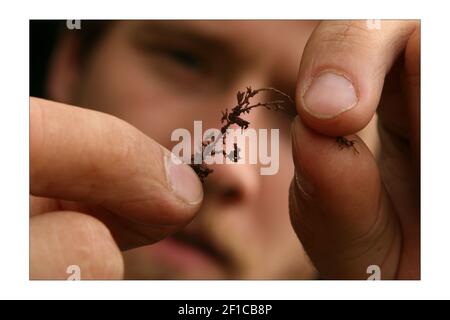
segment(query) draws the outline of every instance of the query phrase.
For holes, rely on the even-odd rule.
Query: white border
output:
[[[64,3],[48,1],[30,1],[27,6],[17,2],[11,2],[2,10],[0,34],[1,48],[1,136],[0,214],[2,218],[0,225],[0,298],[49,298],[176,299],[274,299],[423,298],[448,298],[450,263],[448,251],[450,218],[448,178],[448,168],[450,164],[448,135],[450,114],[449,91],[449,54],[447,17],[443,2],[439,4],[415,1],[374,1],[368,2],[354,1],[247,1],[238,3],[207,1],[203,2],[183,1],[152,1],[126,2],[127,8],[112,2],[74,1]],[[309,19],[324,18],[422,18],[422,282],[399,281],[379,282],[277,281],[136,281],[97,282],[28,282],[28,107],[29,79],[28,60],[29,48],[28,19],[92,18],[225,18],[229,19],[244,18]]]

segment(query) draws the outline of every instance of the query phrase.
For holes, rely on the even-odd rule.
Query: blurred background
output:
[[[49,60],[59,35],[66,20],[30,20],[30,95],[46,98],[45,85]]]

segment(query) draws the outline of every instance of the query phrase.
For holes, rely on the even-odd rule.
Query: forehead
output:
[[[289,20],[154,20],[150,21],[128,21],[127,23],[133,24],[138,27],[152,26],[170,29],[171,28],[183,29],[187,32],[197,32],[209,37],[218,37],[228,41],[242,40],[251,37],[259,37],[278,35],[286,35],[285,32],[294,34],[302,30],[311,21]]]
[[[286,36],[297,33],[306,27],[316,24],[314,21],[306,20],[130,20],[132,21],[124,20],[120,22],[136,28],[159,27],[162,29],[183,29],[187,32],[197,32],[206,36],[217,37],[232,41],[239,39],[243,39],[264,34],[267,36]]]
[[[122,21],[118,24],[127,27],[125,28],[133,32],[146,33],[158,33],[165,36],[174,38],[175,37],[188,41],[208,43],[217,46],[221,45],[243,51],[250,50],[255,50],[255,45],[259,51],[270,51],[277,48],[283,48],[284,52],[288,48],[296,49],[301,48],[309,35],[315,23],[314,21],[288,20],[151,20],[149,21]]]

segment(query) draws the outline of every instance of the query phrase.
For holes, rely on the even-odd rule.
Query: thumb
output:
[[[368,267],[374,265],[380,266],[382,278],[395,278],[399,261],[401,241],[399,228],[391,202],[382,185],[376,162],[371,153],[362,140],[355,136],[348,137],[355,142],[356,151],[349,148],[341,148],[334,138],[321,135],[303,125],[298,116],[292,125],[293,147],[293,155],[296,172],[290,188],[290,213],[293,226],[302,244],[323,278],[334,279],[366,279]]]
[[[298,76],[296,102],[298,112],[305,124],[316,131],[329,136],[341,136],[357,132],[364,128],[372,118],[377,109],[380,100],[385,78],[396,60],[401,56],[411,37],[418,29],[418,21],[393,21],[383,20],[381,30],[368,28],[365,21],[344,21],[322,21],[310,37],[303,53]],[[395,103],[395,110],[400,111],[401,104]]]

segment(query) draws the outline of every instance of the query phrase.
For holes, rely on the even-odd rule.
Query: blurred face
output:
[[[243,90],[246,86],[259,87],[274,87],[293,96],[301,54],[314,23],[294,21],[120,21],[111,24],[81,68],[72,68],[61,47],[50,86],[51,98],[109,113],[127,121],[170,150],[177,143],[170,140],[172,131],[177,128],[185,128],[193,132],[193,120],[201,120],[204,128],[220,128],[221,110],[235,106],[237,90]],[[288,188],[293,175],[293,166],[291,158],[290,126],[292,117],[286,113],[257,109],[246,116],[251,128],[280,129],[279,170],[275,175],[260,175],[260,164],[213,165],[214,173],[207,178],[203,207],[191,224],[177,234],[156,244],[125,252],[126,276],[130,278],[195,279],[211,278],[218,279],[280,279],[313,277],[315,273],[290,224],[288,209]],[[76,80],[67,81],[69,76]]]

